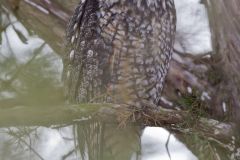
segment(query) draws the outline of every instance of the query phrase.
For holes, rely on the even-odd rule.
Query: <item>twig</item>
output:
[[[171,160],[171,155],[168,147],[171,135],[171,133],[169,133],[167,141],[165,145],[169,158]]]

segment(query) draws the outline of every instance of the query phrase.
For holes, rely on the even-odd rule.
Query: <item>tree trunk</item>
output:
[[[220,58],[220,60],[217,64],[217,68],[220,68],[223,72],[223,78],[224,82],[220,85],[219,89],[220,93],[219,97],[223,98],[222,95],[226,98],[222,99],[229,105],[228,110],[232,115],[235,120],[240,120],[240,71],[239,73],[240,65],[240,11],[239,13],[240,7],[240,0],[213,0],[209,1],[205,1],[206,7],[207,5],[209,15],[212,34],[212,41],[214,52],[216,57]]]

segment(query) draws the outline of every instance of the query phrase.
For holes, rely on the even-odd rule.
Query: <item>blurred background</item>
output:
[[[220,133],[219,139],[210,139],[215,136],[206,135],[210,130],[215,134],[213,130],[204,126],[200,127],[201,132],[195,131],[190,128],[191,122],[186,122],[188,129],[172,133],[173,128],[147,127],[140,125],[127,126],[123,129],[118,128],[117,124],[109,124],[84,115],[80,118],[74,114],[75,110],[65,111],[64,106],[63,84],[61,79],[63,67],[62,58],[65,53],[65,31],[67,22],[79,0],[0,0],[0,128],[0,159],[6,160],[39,159],[90,159],[94,160],[101,159],[105,160],[120,159],[141,159],[145,160],[164,159],[176,159],[187,160],[204,159],[215,160],[240,159],[239,136],[239,129],[236,124],[240,121],[240,20],[240,2],[236,0],[214,0],[210,2],[206,0],[175,0],[177,15],[177,29],[173,59],[161,99],[161,105],[166,108],[193,112],[202,117],[219,120],[214,122],[221,128],[227,133]],[[231,126],[235,126],[234,131]]]

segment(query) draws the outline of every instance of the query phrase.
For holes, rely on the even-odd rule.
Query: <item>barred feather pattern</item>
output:
[[[170,59],[171,60],[176,27],[176,14],[173,0],[81,0],[68,24],[67,33],[67,43],[68,53],[64,60],[64,77],[67,96],[69,101],[74,103],[97,102],[128,103],[139,103],[144,99],[154,104],[158,103],[169,66]]]

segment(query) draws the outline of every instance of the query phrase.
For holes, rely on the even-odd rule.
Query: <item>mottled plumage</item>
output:
[[[82,0],[76,9],[69,23],[67,31],[67,42],[68,53],[64,61],[65,67],[65,83],[68,100],[75,103],[96,102],[131,103],[141,102],[141,100],[147,100],[157,105],[159,100],[165,77],[169,67],[169,62],[171,58],[176,24],[176,14],[173,0]]]

